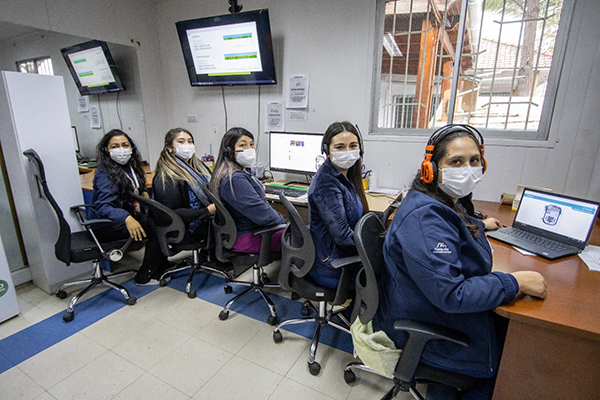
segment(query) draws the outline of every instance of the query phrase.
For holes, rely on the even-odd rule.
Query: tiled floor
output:
[[[343,379],[343,366],[354,359],[348,351],[347,338],[333,335],[325,339],[332,345],[319,344],[317,359],[322,365],[321,375],[314,377],[307,370],[308,338],[283,330],[284,341],[276,345],[272,339],[272,327],[266,324],[267,309],[257,295],[233,309],[228,320],[222,322],[218,317],[221,307],[229,296],[222,292],[222,280],[201,273],[195,279],[199,298],[190,299],[182,292],[185,276],[175,279],[166,287],[153,290],[137,288],[128,282],[131,292],[140,299],[135,306],[126,306],[116,291],[102,293],[96,289],[90,299],[76,308],[75,320],[69,324],[62,322],[61,316],[69,301],[45,293],[30,283],[16,289],[22,314],[0,324],[0,366],[8,364],[1,352],[9,352],[18,359],[20,350],[34,354],[12,367],[0,369],[0,398],[9,400],[20,399],[145,399],[279,399],[310,400],[341,399],[379,399],[390,386],[390,381],[371,374],[360,373],[356,383],[348,386]],[[282,318],[297,315],[300,303],[275,295],[274,299]],[[117,305],[121,308],[107,311],[105,317],[93,318],[97,309],[104,304]],[[48,347],[42,344],[53,337],[67,337]],[[21,340],[42,343],[39,352]],[[403,392],[397,398],[401,400],[412,398]]]

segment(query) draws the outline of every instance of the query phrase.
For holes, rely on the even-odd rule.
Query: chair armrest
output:
[[[425,345],[431,340],[444,340],[466,347],[470,346],[470,340],[468,335],[453,329],[419,321],[404,319],[396,319],[394,322],[394,329],[404,331],[408,333],[408,338],[395,369],[394,378],[407,383],[411,382],[414,378],[415,372],[420,361]]]
[[[268,234],[272,234],[279,230],[283,229],[288,225],[286,224],[276,224],[278,225],[267,226],[269,227],[264,227],[255,231],[253,231],[253,234],[258,235]]]
[[[80,204],[78,205],[74,205],[70,207],[70,210],[73,211],[77,210],[81,208],[86,208],[94,206],[91,204]]]
[[[333,260],[330,265],[334,268],[336,268],[336,269],[350,266],[355,265],[360,265],[362,262],[360,256],[357,255],[355,256],[346,257],[342,258]]]
[[[80,223],[85,227],[87,227],[93,224],[98,223],[110,223],[114,222],[110,219],[105,218],[101,219],[97,219],[87,220]]]

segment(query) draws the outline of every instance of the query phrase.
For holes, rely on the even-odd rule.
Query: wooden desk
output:
[[[548,283],[547,299],[539,300],[528,297],[496,309],[497,313],[509,319],[509,326],[493,399],[600,399],[600,272],[590,271],[577,255],[551,262],[536,256],[524,256],[510,246],[490,239],[494,253],[494,270],[505,272],[528,270],[540,272]],[[498,218],[504,224],[511,225],[514,215],[509,206],[486,202],[475,202],[476,208]],[[600,245],[600,222],[596,221],[589,244]]]
[[[95,173],[95,168],[91,171],[86,173],[80,174],[80,179],[82,190],[93,191],[93,180]],[[154,171],[151,171],[149,166],[143,166],[146,173],[146,187],[151,189],[152,185],[152,180],[154,176]]]

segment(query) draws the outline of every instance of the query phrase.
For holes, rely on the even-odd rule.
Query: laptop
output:
[[[525,188],[517,211],[512,226],[494,231],[487,232],[487,236],[530,252],[547,259],[552,260],[571,255],[577,254],[584,249],[590,236],[600,204],[590,201],[554,193],[550,193],[529,188]]]

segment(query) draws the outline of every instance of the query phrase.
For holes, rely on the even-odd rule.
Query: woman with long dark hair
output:
[[[341,271],[331,266],[332,262],[337,259],[357,254],[353,237],[355,224],[369,209],[362,182],[362,140],[356,127],[348,121],[332,123],[327,129],[322,140],[322,151],[327,157],[313,178],[308,193],[308,200],[310,220],[310,229],[316,252],[315,263],[310,271],[310,276],[320,285],[331,288],[337,287]]]
[[[211,190],[223,203],[235,221],[237,230],[237,239],[232,249],[237,252],[250,253],[258,253],[260,249],[261,236],[251,233],[259,228],[284,223],[284,217],[276,211],[267,203],[263,186],[248,170],[254,162],[256,157],[254,139],[253,134],[244,128],[236,127],[228,130],[222,139],[218,156],[213,173],[213,177],[209,186]],[[271,251],[280,251],[282,229],[272,235]]]
[[[136,285],[147,285],[158,284],[161,273],[170,265],[167,259],[162,253],[156,238],[151,232],[141,212],[140,204],[133,201],[129,194],[135,193],[145,197],[149,197],[141,157],[135,144],[125,132],[117,129],[113,129],[104,135],[97,147],[97,158],[98,168],[94,176],[92,200],[92,218],[107,218],[113,221],[109,224],[100,224],[93,229],[100,241],[109,241],[123,239],[130,237],[137,241],[147,238],[144,257],[135,279]]]
[[[437,130],[429,140],[421,170],[413,181],[411,189],[400,206],[387,233],[383,250],[385,264],[379,282],[379,307],[373,321],[374,329],[385,331],[400,349],[406,343],[406,333],[394,329],[392,322],[398,318],[414,319],[447,327],[466,333],[470,339],[470,347],[465,347],[445,341],[431,341],[426,346],[421,361],[428,365],[479,378],[475,387],[461,394],[441,385],[428,385],[427,399],[489,399],[492,395],[507,322],[492,312],[495,307],[515,300],[518,293],[542,298],[546,297],[546,282],[538,272],[520,271],[508,274],[492,270],[492,249],[484,233],[485,222],[469,216],[458,200],[470,194],[481,180],[486,167],[483,151],[483,136],[473,127],[462,125],[448,125]],[[490,228],[496,225],[492,219]]]
[[[193,136],[188,130],[181,128],[173,128],[165,136],[163,149],[158,160],[153,181],[154,196],[157,201],[172,209],[180,216],[187,227],[190,235],[197,240],[205,239],[208,231],[209,216],[215,213],[215,207],[208,199],[202,190],[202,186],[208,184],[211,178],[211,171],[196,156],[196,150]]]

